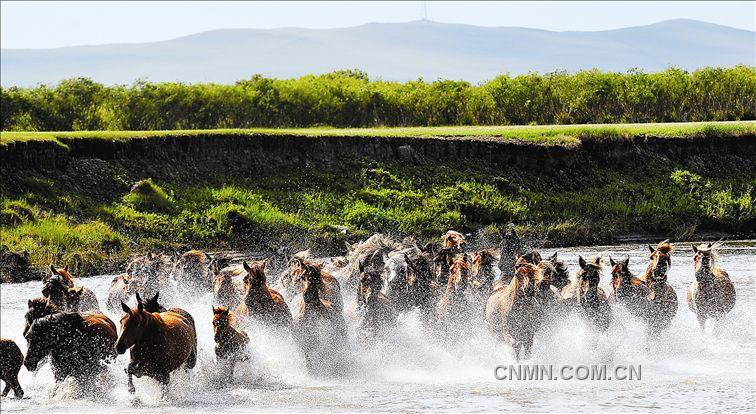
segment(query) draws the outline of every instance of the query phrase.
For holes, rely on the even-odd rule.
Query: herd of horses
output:
[[[193,250],[171,258],[162,254],[148,254],[130,261],[124,273],[113,278],[105,306],[113,313],[122,313],[119,329],[101,310],[95,293],[83,286],[78,286],[66,267],[50,266],[50,275],[43,280],[42,297],[29,299],[23,336],[29,345],[25,357],[13,340],[0,339],[0,379],[6,382],[3,397],[12,389],[17,397],[24,395],[17,378],[21,365],[32,372],[49,355],[56,382],[70,376],[84,382],[96,377],[118,354],[131,353],[127,371],[129,391],[136,391],[131,377],[150,377],[167,386],[171,372],[181,368],[192,369],[197,362],[197,332],[194,317],[182,308],[165,308],[162,303],[192,303],[211,293],[215,352],[218,362],[232,373],[236,363],[249,358],[250,340],[245,330],[257,323],[296,342],[303,353],[308,370],[317,375],[337,374],[343,369],[349,336],[347,319],[355,319],[357,340],[367,344],[391,332],[403,312],[418,312],[424,329],[448,339],[470,334],[479,320],[502,342],[511,346],[517,358],[528,358],[535,334],[567,314],[580,316],[599,332],[608,330],[614,306],[623,306],[645,323],[651,336],[668,328],[678,309],[678,296],[666,280],[672,263],[673,248],[668,239],[649,249],[649,263],[643,275],[636,276],[629,270],[629,257],[622,260],[608,259],[611,266],[611,290],[608,295],[599,285],[602,274],[602,257],[581,258],[574,278],[557,253],[544,259],[537,250],[528,249],[513,230],[503,232],[499,248],[470,251],[464,235],[453,230],[444,234],[441,244],[418,245],[411,237],[400,241],[377,233],[360,244],[348,245],[345,257],[317,261],[307,250],[291,256],[273,284],[268,282],[265,259],[233,264],[229,258]],[[719,319],[734,307],[736,293],[727,273],[715,264],[717,243],[694,245],[694,277],[686,298],[702,327],[708,319]]]

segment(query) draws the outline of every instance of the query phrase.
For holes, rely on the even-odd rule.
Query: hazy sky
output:
[[[164,40],[204,31],[223,28],[261,28],[292,27],[325,28],[353,26],[371,22],[404,22],[424,18],[423,2],[109,2],[11,2],[1,1],[1,48],[42,48],[94,44],[142,42]],[[428,18],[435,21],[490,26],[518,26],[560,31],[569,30],[600,30],[647,24],[678,18],[694,19],[756,31],[756,1],[729,2],[459,2],[430,2],[426,4]]]

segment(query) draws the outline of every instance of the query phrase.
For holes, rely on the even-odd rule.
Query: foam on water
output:
[[[340,378],[320,378],[309,375],[301,352],[290,338],[272,334],[259,327],[248,328],[253,347],[251,361],[237,365],[233,378],[227,378],[215,364],[210,293],[196,302],[180,304],[196,319],[199,343],[199,357],[196,369],[172,374],[169,394],[163,399],[159,384],[148,378],[135,379],[136,395],[127,392],[125,370],[129,355],[120,356],[92,389],[83,389],[71,378],[56,386],[48,363],[33,374],[21,369],[20,381],[28,399],[2,398],[2,411],[208,411],[395,411],[420,410],[465,412],[498,410],[539,411],[607,410],[612,411],[753,411],[756,386],[754,307],[754,279],[756,275],[756,244],[732,242],[720,249],[719,264],[728,271],[738,294],[735,308],[727,317],[701,331],[684,297],[692,278],[692,256],[686,244],[679,244],[668,280],[678,295],[679,309],[671,327],[656,338],[648,338],[642,324],[620,308],[614,308],[614,320],[607,334],[598,334],[579,319],[568,319],[537,335],[529,364],[580,365],[642,365],[641,381],[495,381],[494,366],[516,364],[512,350],[496,341],[481,325],[476,325],[472,335],[452,340],[422,330],[418,313],[402,314],[397,330],[386,339],[365,345],[352,340],[352,368]],[[14,339],[25,353],[27,346],[22,334],[27,299],[40,296],[41,282],[0,285],[0,335]],[[585,257],[602,251],[617,259],[629,253],[631,271],[641,274],[647,263],[647,247],[638,245],[560,249],[560,257],[568,260],[573,275],[577,265],[577,251]],[[111,275],[76,280],[95,291],[103,307]],[[602,284],[608,291],[609,269],[605,265]],[[352,337],[356,323],[347,311]],[[120,315],[108,314],[117,324]],[[344,298],[347,309],[351,299]]]

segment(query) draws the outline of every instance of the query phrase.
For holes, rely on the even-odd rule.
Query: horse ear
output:
[[[582,257],[583,256],[579,256],[579,264],[582,269],[585,269],[587,267],[587,263],[586,262]]]
[[[52,263],[50,266],[51,273],[54,274],[58,274],[58,272],[54,265]]]
[[[32,300],[28,300],[27,305],[28,303],[28,307],[32,307],[33,303]]]
[[[139,300],[137,306],[137,310],[140,314],[141,313],[144,311],[144,307],[142,302],[140,301]]]
[[[625,267],[629,267],[629,263],[630,259],[629,254],[624,261],[623,264]]]
[[[65,265],[63,269],[65,272],[68,272],[68,267],[69,269],[68,265]]]
[[[252,271],[251,270],[251,267],[249,265],[246,260],[244,261],[243,262],[243,268],[248,272]]]
[[[609,259],[610,263],[611,266],[615,266],[617,264],[611,257],[610,255]]]
[[[708,243],[708,248],[711,249],[712,247],[712,243]]]
[[[149,260],[153,260],[154,256],[155,255],[151,252],[148,252],[147,257]]]
[[[691,245],[693,252],[697,254],[698,253],[698,249],[695,244],[691,244]]]
[[[549,257],[548,261],[555,263],[557,260],[558,253],[556,252],[551,256]]]
[[[136,293],[135,291],[136,298],[138,303],[140,304],[142,303],[142,299],[137,291]]]
[[[126,313],[130,313],[131,309],[123,302],[121,302],[122,308],[122,310]]]
[[[650,245],[648,245],[648,248],[651,253],[652,253],[656,250]]]
[[[268,262],[268,260],[267,258],[261,261],[260,262],[261,267],[264,272],[266,266]]]

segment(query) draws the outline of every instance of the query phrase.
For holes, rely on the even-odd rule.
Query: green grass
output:
[[[424,127],[360,128],[334,128],[330,127],[274,129],[270,128],[194,130],[146,131],[9,132],[0,132],[0,145],[22,141],[56,141],[60,138],[83,138],[112,140],[153,138],[169,136],[214,135],[291,135],[311,137],[338,137],[345,136],[378,137],[466,137],[480,139],[510,139],[541,143],[574,143],[584,138],[607,139],[629,138],[642,135],[666,137],[697,137],[714,135],[721,136],[735,136],[756,133],[756,121],[729,121],[722,122],[619,124],[548,125],[528,126],[458,126]]]

